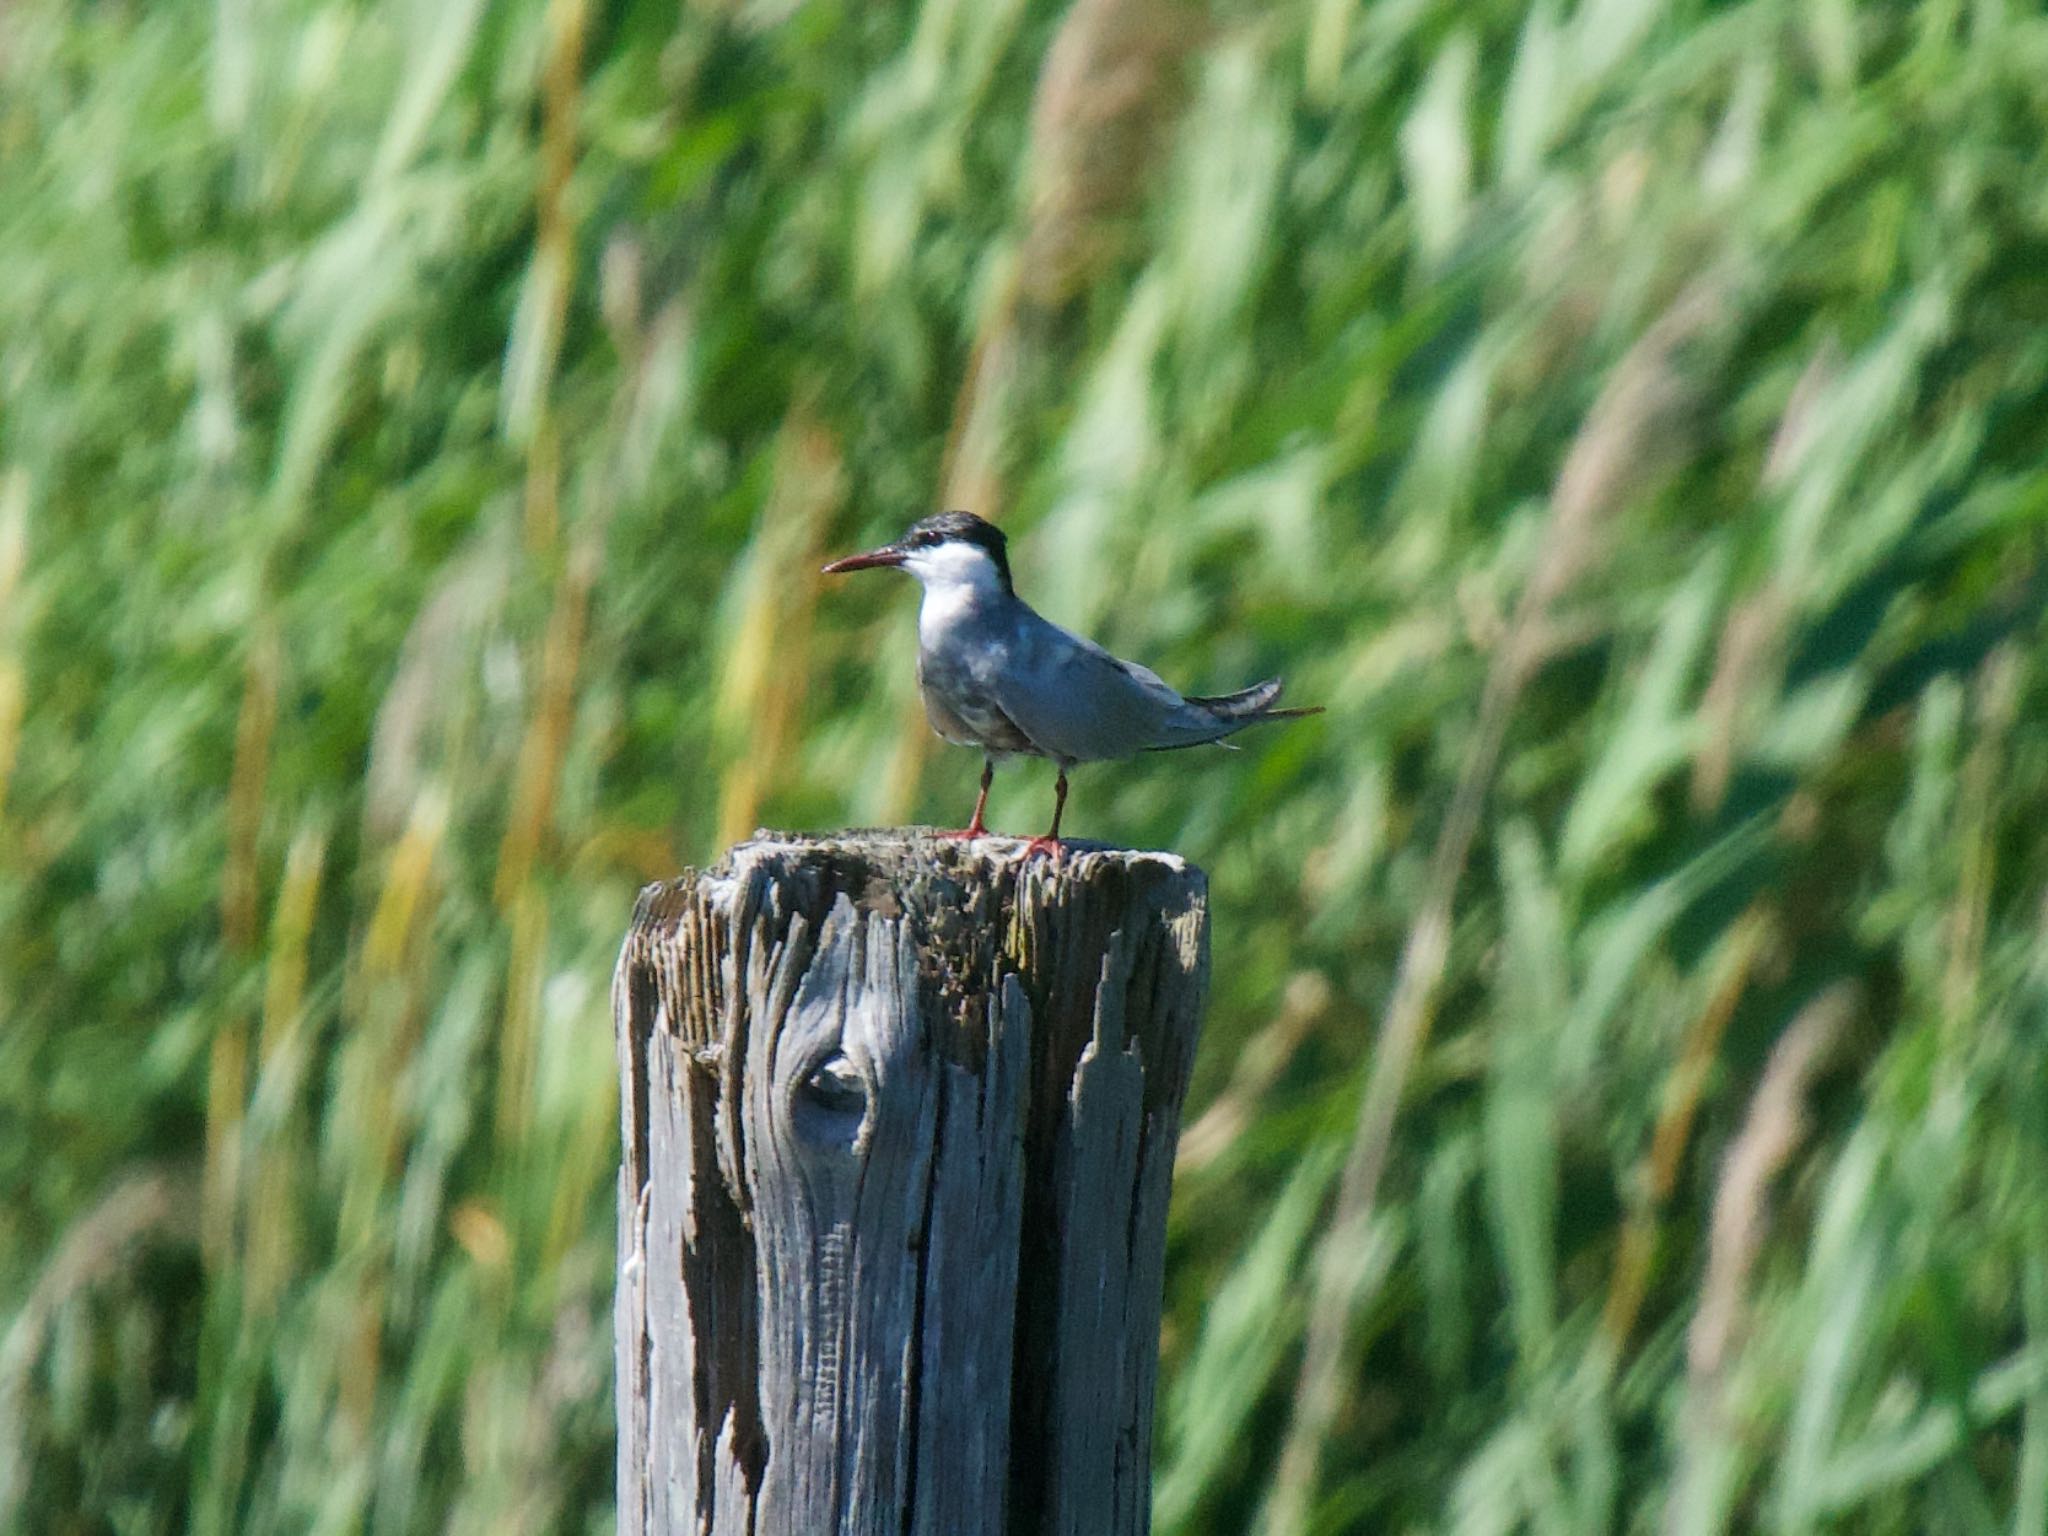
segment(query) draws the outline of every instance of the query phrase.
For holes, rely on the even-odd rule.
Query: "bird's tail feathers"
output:
[[[1283,692],[1284,685],[1281,679],[1273,678],[1229,694],[1210,697],[1190,697],[1185,701],[1204,710],[1220,720],[1250,723],[1261,720],[1295,718],[1322,713],[1323,706],[1272,708]]]
[[[1228,746],[1219,738],[1248,726],[1268,721],[1298,718],[1323,713],[1323,706],[1273,708],[1283,689],[1282,680],[1274,678],[1230,694],[1210,697],[1187,697],[1185,702],[1206,717],[1187,740],[1161,743],[1152,750],[1170,750],[1177,747],[1214,743]]]
[[[1185,701],[1222,719],[1230,719],[1259,712],[1279,697],[1284,687],[1281,679],[1273,678],[1232,693],[1212,697],[1190,696]]]

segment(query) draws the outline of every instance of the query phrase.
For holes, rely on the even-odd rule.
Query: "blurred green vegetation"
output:
[[[1302,0],[1294,4],[552,0],[15,0],[0,16],[0,1528],[42,1532],[603,1530],[610,1524],[609,1298],[616,1119],[605,984],[635,889],[756,826],[961,818],[980,763],[929,741],[914,701],[908,588],[821,589],[818,560],[948,504],[1002,518],[1039,606],[1202,692],[1280,671],[1329,714],[1220,754],[1084,771],[1071,829],[1184,852],[1213,875],[1216,981],[1174,1207],[1157,1486],[1162,1533],[2048,1530],[2048,686],[2042,608],[2048,500],[2048,20],[2008,0],[1876,6],[1840,0]],[[1042,764],[998,779],[995,825],[1036,831],[1050,799]]]

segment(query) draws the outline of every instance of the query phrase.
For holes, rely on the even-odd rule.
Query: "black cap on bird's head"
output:
[[[965,545],[980,551],[990,561],[1005,593],[1012,590],[1005,535],[991,523],[970,512],[956,510],[939,513],[919,520],[898,540],[874,550],[836,560],[823,568],[826,575],[874,567],[912,567],[914,571],[927,566],[930,557],[948,545]]]

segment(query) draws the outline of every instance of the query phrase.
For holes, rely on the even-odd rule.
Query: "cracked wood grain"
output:
[[[1019,861],[1011,840],[956,844],[919,832],[870,832],[823,838],[762,837],[734,848],[717,867],[643,892],[614,977],[623,1125],[616,1320],[621,1536],[881,1536],[1137,1536],[1148,1528],[1152,1404],[1169,1176],[1207,977],[1206,880],[1172,855],[1076,848],[1061,865]]]

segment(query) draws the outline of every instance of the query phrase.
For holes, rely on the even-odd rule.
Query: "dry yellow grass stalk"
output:
[[[811,670],[810,653],[819,585],[818,570],[828,528],[845,496],[845,481],[839,444],[818,415],[810,390],[801,390],[781,433],[773,479],[753,540],[739,567],[738,615],[721,674],[714,712],[721,739],[731,744],[721,782],[717,836],[720,847],[743,839],[757,826],[763,802],[786,779]]]

